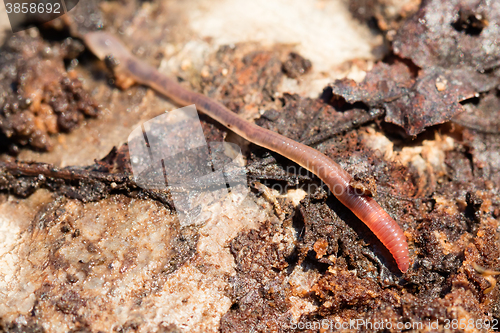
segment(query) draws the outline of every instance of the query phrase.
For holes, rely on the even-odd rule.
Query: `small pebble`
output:
[[[191,61],[188,59],[184,59],[181,63],[181,69],[184,71],[188,70],[192,65]]]
[[[210,76],[210,72],[208,66],[204,66],[201,71],[201,76],[204,78],[208,78]]]
[[[438,91],[442,91],[446,90],[447,86],[447,80],[445,78],[441,77],[440,77],[436,79],[436,87]]]

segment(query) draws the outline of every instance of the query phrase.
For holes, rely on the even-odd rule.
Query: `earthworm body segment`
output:
[[[195,104],[198,109],[250,142],[273,151],[293,161],[316,175],[328,186],[332,193],[362,221],[368,226],[392,254],[400,270],[405,273],[409,267],[409,255],[407,242],[402,230],[399,226],[381,207],[372,197],[356,194],[350,184],[352,177],[337,164],[325,155],[310,147],[283,136],[277,133],[260,127],[241,118],[221,104],[204,95],[185,89],[173,80],[158,72],[155,68],[136,58],[114,36],[100,31],[88,33],[83,36],[85,43],[98,58],[102,60],[111,55],[117,64],[116,71],[129,77],[139,83],[150,87],[180,105],[188,105]]]

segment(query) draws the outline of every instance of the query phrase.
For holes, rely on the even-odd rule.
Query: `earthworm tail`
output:
[[[153,67],[137,59],[113,36],[104,32],[92,32],[83,36],[84,41],[94,54],[103,61],[110,54],[118,64],[116,69],[139,83],[149,86],[180,105],[186,105],[195,104],[197,108],[229,129],[251,142],[280,154],[295,162],[315,174],[328,186],[332,193],[362,221],[367,225],[388,249],[394,257],[399,268],[403,273],[409,268],[409,254],[406,239],[400,227],[371,197],[356,194],[349,184],[352,177],[337,164],[325,155],[310,147],[246,121],[241,118],[221,104],[204,95],[187,90],[171,79],[160,73]]]

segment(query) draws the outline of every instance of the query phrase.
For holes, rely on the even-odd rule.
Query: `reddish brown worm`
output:
[[[409,255],[407,242],[402,230],[396,222],[381,207],[373,198],[365,195],[358,195],[350,185],[352,177],[336,163],[325,155],[310,147],[276,133],[260,127],[241,118],[221,104],[204,95],[185,89],[175,81],[160,73],[155,68],[136,58],[126,49],[118,39],[107,33],[99,31],[86,34],[83,38],[87,46],[99,59],[103,60],[108,56],[112,56],[117,66],[116,70],[120,73],[131,78],[138,83],[148,86],[180,105],[188,105],[195,104],[198,109],[250,142],[273,151],[293,161],[316,175],[328,186],[332,193],[362,221],[368,226],[392,254],[400,270],[405,273],[409,267]]]

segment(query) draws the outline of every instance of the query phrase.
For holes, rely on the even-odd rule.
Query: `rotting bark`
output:
[[[188,180],[179,185],[171,185],[165,190],[144,189],[138,186],[131,171],[127,145],[123,145],[118,149],[114,149],[105,157],[91,166],[58,168],[46,163],[8,162],[0,162],[0,191],[11,193],[21,197],[27,197],[40,188],[44,188],[84,202],[100,200],[114,194],[124,194],[128,196],[156,200],[166,205],[173,210],[174,206],[170,194],[172,192],[201,191],[209,189],[215,186],[220,186],[218,178],[205,177],[201,182]],[[312,179],[310,175],[293,174],[276,164],[276,160],[271,156],[262,159],[255,157],[255,161],[248,164],[244,170],[223,171],[224,177],[230,179],[237,174],[244,173],[249,179],[250,183],[261,180],[284,182],[290,186],[295,186],[301,183]]]

